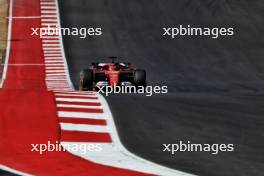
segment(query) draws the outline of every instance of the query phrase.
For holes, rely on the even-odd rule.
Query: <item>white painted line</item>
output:
[[[49,87],[57,87],[55,86],[60,87],[68,87],[67,83],[51,83],[48,81],[46,81],[46,85]]]
[[[41,18],[57,18],[57,16],[55,15],[41,15]]]
[[[60,47],[58,45],[56,46],[57,45],[51,46],[46,46],[42,45],[44,51],[45,50],[56,50],[61,51]]]
[[[51,83],[50,81],[46,81],[47,86],[50,87],[56,87],[57,85],[58,89],[60,87],[69,87],[67,83],[63,82],[59,83]]]
[[[51,88],[55,88],[53,87],[58,88],[64,88],[69,86],[67,85],[62,85],[58,84],[50,85],[52,84],[47,84],[47,87]]]
[[[51,21],[49,22],[41,22],[41,24],[42,28],[46,28],[55,29],[57,28],[57,22],[53,22]]]
[[[45,56],[49,57],[50,56],[54,56],[52,55],[48,55],[51,54],[61,55],[61,51],[57,50],[47,51],[49,50],[43,50],[44,57]]]
[[[49,78],[64,78],[67,76],[64,74],[60,74],[59,72],[59,75],[56,75],[56,73],[52,74],[48,73],[50,74],[46,74],[46,77]]]
[[[65,76],[63,77],[46,77],[45,80],[48,81],[56,80],[59,81],[66,81],[66,77]]]
[[[64,70],[63,64],[56,62],[52,62],[54,63],[45,63],[46,69],[60,69]]]
[[[43,49],[44,48],[57,48],[61,49],[58,42],[48,43],[46,43],[42,42]]]
[[[44,52],[44,57],[61,57],[63,55],[61,54],[45,54]]]
[[[67,86],[67,82],[66,81],[62,81],[57,80],[53,81],[47,81],[47,84],[51,86],[53,85],[66,86]]]
[[[45,50],[47,51],[43,50],[44,57],[45,56],[49,57],[47,55],[53,54],[60,55],[61,55],[61,51],[49,51]]]
[[[47,89],[59,89],[70,88],[68,86],[47,86]]]
[[[91,132],[104,133],[109,133],[108,128],[107,130],[106,126],[100,125],[94,125],[80,124],[64,123],[60,123],[60,126],[62,130],[75,131]]]
[[[54,11],[47,11],[45,12],[41,11],[41,15],[48,15],[46,14],[52,15],[57,13]]]
[[[56,80],[67,81],[67,80],[65,76],[61,77],[46,77],[45,80],[47,81]]]
[[[60,71],[58,70],[65,71],[64,68],[65,67],[47,67],[44,69],[49,70],[55,70]]]
[[[61,57],[62,56],[61,52],[60,54],[53,54],[55,53],[49,54],[45,54],[44,52],[44,56],[47,57],[54,57],[52,58],[57,57]]]
[[[47,81],[47,83],[49,86],[53,86],[57,85],[62,87],[63,85],[63,87],[66,86],[67,86],[67,82],[63,81],[57,81],[56,79],[56,82]]]
[[[64,78],[67,76],[64,74],[57,75],[55,74],[46,74],[46,77],[49,78]]]
[[[56,7],[54,6],[41,6],[41,9],[54,9],[55,11]]]
[[[62,66],[62,64],[60,63],[46,63],[44,64],[48,67],[49,66]],[[63,68],[64,68],[64,67],[63,66]]]
[[[45,60],[57,60],[58,59],[63,60],[62,57],[63,56],[47,56],[46,55]]]
[[[58,87],[60,88],[54,87],[56,88],[49,88],[47,89],[55,91],[58,90],[70,90],[70,87]]]
[[[54,63],[63,63],[62,60],[45,60],[46,65],[47,64]]]
[[[44,80],[49,81],[55,81],[53,80],[60,81],[65,81],[66,82],[67,81],[66,77],[64,78],[47,78]]]
[[[55,66],[63,66],[63,64],[61,61],[56,61],[55,63],[53,59],[52,61],[54,62],[45,62],[46,67],[47,66],[52,66],[50,67]],[[63,67],[63,68],[64,68],[65,67]]]
[[[52,54],[57,53],[55,54],[60,54],[62,52],[59,50],[43,50],[43,53],[46,54]]]
[[[66,74],[65,70],[61,71],[63,70],[45,70],[46,73],[57,73]]]
[[[45,78],[46,82],[56,81],[54,80],[58,81],[61,81],[66,82],[67,81],[66,77],[58,78],[53,78],[47,77]]]
[[[61,80],[55,79],[57,80],[47,80],[48,83],[53,84],[58,83],[63,84],[61,83],[65,84],[63,83],[67,84],[67,81]]]
[[[57,73],[54,73],[50,74],[46,74],[46,76],[67,76],[65,74]]]
[[[67,86],[63,87],[49,86],[47,86],[47,89],[50,90],[56,90],[61,89],[59,90],[64,89],[66,89],[67,90],[71,88]]]
[[[43,47],[43,51],[45,52],[46,51],[54,51],[61,52],[60,48],[56,47]]]
[[[50,47],[48,46],[52,47],[56,47],[60,48],[60,47],[59,43],[55,44],[51,44],[43,43],[42,46],[45,47]]]
[[[50,6],[55,7],[56,5],[57,4],[53,1],[54,2],[50,2],[53,4],[41,4],[40,6],[42,7],[46,6]],[[44,3],[48,3],[46,2],[41,2]]]
[[[74,90],[70,90],[68,91],[55,91],[55,93],[61,93],[76,94],[93,94],[97,95],[97,93],[93,91],[81,91],[77,90],[73,91]]]
[[[56,63],[58,62],[54,63],[45,63],[46,68],[45,66],[45,68],[48,69],[55,69],[60,70],[58,69],[64,70],[64,68],[62,64],[60,63]]]
[[[56,77],[56,81],[60,81],[67,82],[64,80],[66,80],[65,76],[64,78],[61,78],[61,80],[57,78]],[[45,78],[46,82],[49,83],[53,80],[49,80],[54,78]]]
[[[57,53],[61,53],[61,50],[59,50],[56,48],[53,49],[55,50],[51,49],[46,49],[44,50],[43,48],[43,53],[47,54]],[[53,53],[48,53],[48,52],[52,52]],[[45,52],[46,52],[47,53],[45,53]]]
[[[62,57],[60,57],[54,56],[56,57],[50,56],[46,56],[48,57],[44,57],[45,61],[59,61],[60,62],[64,60],[60,58]]]
[[[52,27],[53,26],[57,27],[58,26],[57,23],[41,23],[42,28],[43,27],[48,27],[46,26]]]
[[[64,87],[66,88],[57,88],[49,89],[48,87],[49,92],[51,89],[52,91],[65,90],[71,90],[73,88],[69,87]]]
[[[12,25],[12,18],[10,18],[8,23],[8,27],[7,42],[6,51],[5,60],[5,64],[4,62],[5,66],[3,68],[2,79],[0,79],[0,88],[2,88],[5,80],[6,78],[8,68],[7,64],[8,66],[9,61],[10,51],[11,41]],[[12,17],[13,15],[13,0],[10,0],[9,3],[9,15],[7,16]]]
[[[52,46],[48,47],[47,46],[42,48],[44,49],[42,50],[47,51],[54,50],[61,51],[60,48],[60,47],[55,46],[57,47]]]
[[[63,61],[62,60],[54,59],[46,59],[45,62],[45,64],[47,64],[60,63],[60,65]]]
[[[74,97],[72,98],[77,97],[96,97],[95,94],[67,94],[63,93],[65,94],[61,93],[55,93],[55,96],[63,96]]]
[[[42,39],[42,43],[59,43],[59,39],[55,40],[48,40]]]
[[[46,77],[49,78],[64,78],[67,76],[64,74],[57,75],[55,74],[46,74]]]
[[[59,60],[57,59],[63,60],[63,58],[62,57],[54,56],[48,56],[44,58],[46,59],[44,60]]]
[[[47,80],[47,84],[52,85],[62,85],[67,86],[67,81],[62,80],[64,81],[60,80]]]
[[[70,112],[62,111],[58,111],[58,117],[73,118],[80,118],[95,119],[105,119],[104,113],[91,113],[75,112]]]
[[[56,14],[56,10],[41,10],[41,14]]]
[[[43,5],[48,4],[55,5],[57,4],[53,1],[54,2],[47,1],[45,2],[41,1],[40,4]]]
[[[49,77],[49,76],[45,78],[48,82],[50,79],[54,79],[58,80],[61,79],[66,80],[66,77],[65,76],[57,77]]]
[[[61,51],[61,50],[59,46],[42,46],[44,51],[46,50],[47,51],[52,50],[56,50]]]
[[[43,45],[43,50],[46,51],[58,51],[59,52],[60,51],[61,53],[61,49],[57,46],[46,46],[44,47]]]
[[[46,73],[52,72],[57,73],[65,73],[65,70],[60,70],[54,69],[56,70],[48,69],[49,70],[45,69]]]
[[[69,86],[67,85],[47,85],[48,88],[59,88],[57,89],[64,88],[69,88]]]
[[[102,106],[91,106],[81,105],[77,105],[77,103],[75,104],[61,104],[63,103],[55,105],[58,107],[69,108],[77,108],[90,109],[90,108],[95,109],[102,109]]]
[[[86,99],[72,98],[56,98],[56,101],[60,101],[73,102],[94,102],[98,103],[100,102],[96,99]]]
[[[41,21],[44,22],[57,22],[57,19],[43,19],[42,17]]]
[[[56,36],[52,36],[48,35],[46,36],[42,36],[43,39],[58,39],[60,37]]]

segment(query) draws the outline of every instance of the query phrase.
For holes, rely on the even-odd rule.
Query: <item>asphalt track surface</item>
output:
[[[1,170],[0,171],[0,175],[3,176],[19,176],[15,174],[14,174]]]
[[[264,10],[264,3],[257,0],[249,1],[245,0],[235,1],[197,0],[193,1],[189,0],[176,1],[172,0],[161,1],[157,0],[148,1],[138,0],[115,1],[91,0],[76,1],[72,0],[60,1],[62,27],[103,27],[103,36],[81,39],[75,36],[64,36],[64,42],[71,78],[77,89],[79,71],[100,58],[107,56],[119,56],[125,58],[137,67],[146,69],[150,85],[167,85],[169,89],[168,95],[155,95],[151,97],[147,97],[140,95],[112,95],[107,98],[113,113],[122,142],[131,151],[142,157],[176,169],[201,175],[240,176],[263,175],[264,171],[263,133],[264,115],[263,104],[264,76],[263,61],[264,51],[263,22]],[[221,37],[217,39],[211,39],[207,37],[183,37],[175,39],[163,38],[162,27],[176,27],[181,24],[204,27],[234,27],[235,35],[231,37]],[[162,143],[176,143],[180,140],[195,143],[233,143],[236,151],[213,155],[201,152],[190,152],[178,153],[173,156],[168,153],[162,152]]]

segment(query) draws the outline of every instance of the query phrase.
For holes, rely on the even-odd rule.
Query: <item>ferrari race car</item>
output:
[[[146,86],[146,71],[142,69],[136,69],[130,64],[132,63],[122,62],[115,62],[113,59],[112,62],[106,63],[92,63],[90,67],[87,69],[82,70],[80,73],[80,79],[79,88],[80,90],[89,91],[94,90],[100,87],[111,86],[132,86],[130,85],[139,86]]]

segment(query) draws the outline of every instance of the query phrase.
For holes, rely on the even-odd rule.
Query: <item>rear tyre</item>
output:
[[[85,69],[81,71],[80,74],[80,79],[79,90],[86,91],[92,91],[93,89],[93,71],[89,69]]]
[[[144,86],[145,88],[146,84],[146,71],[142,69],[138,69],[134,71],[134,85],[137,86]]]

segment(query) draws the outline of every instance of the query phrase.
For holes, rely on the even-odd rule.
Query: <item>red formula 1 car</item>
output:
[[[138,86],[146,86],[146,71],[142,69],[134,69],[130,63],[124,62],[115,62],[113,59],[112,62],[108,63],[92,63],[90,67],[87,69],[82,70],[80,73],[80,80],[79,89],[82,90],[93,90],[99,87],[110,86],[127,86],[131,85]]]

